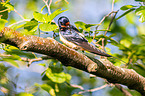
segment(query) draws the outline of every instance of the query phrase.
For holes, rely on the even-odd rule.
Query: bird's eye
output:
[[[60,21],[61,25],[65,24],[62,22],[61,22]]]

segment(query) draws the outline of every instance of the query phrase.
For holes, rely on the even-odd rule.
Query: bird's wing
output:
[[[68,35],[66,31],[64,35],[63,33],[63,37],[69,41],[79,46],[88,51],[102,56],[110,57],[112,56],[108,54],[104,52],[103,52],[94,46],[88,43],[88,40],[83,37],[76,32],[76,30],[74,33],[74,30],[71,30],[71,33],[69,30]]]

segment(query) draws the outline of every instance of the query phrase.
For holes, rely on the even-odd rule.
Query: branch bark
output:
[[[112,63],[105,59],[101,59],[99,60],[90,58],[80,53],[61,44],[55,40],[51,38],[47,38],[47,39],[39,37],[27,35],[23,35],[18,32],[6,27],[0,32],[0,38],[1,42],[12,45],[17,47],[21,50],[30,51],[39,53],[47,55],[57,59],[58,60],[65,66],[71,66],[78,69],[82,70],[95,75],[106,79],[111,83],[115,83],[122,84],[128,86],[128,88],[136,90],[145,96],[145,78],[134,71],[135,70],[129,69],[121,68],[113,65]]]

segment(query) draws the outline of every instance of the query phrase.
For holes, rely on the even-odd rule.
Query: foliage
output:
[[[0,63],[0,85],[8,91],[5,92],[1,90],[0,94],[11,94],[12,92],[17,96],[44,96],[48,95],[55,96],[83,96],[80,94],[76,94],[80,91],[82,91],[82,89],[75,87],[71,86],[72,83],[76,83],[81,86],[87,89],[94,88],[105,82],[96,78],[90,78],[87,73],[68,67],[66,69],[59,61],[52,59],[45,60],[44,63],[40,62],[37,63],[37,68],[41,68],[44,69],[38,72],[34,69],[31,73],[35,73],[36,71],[37,75],[41,75],[41,82],[34,82],[33,77],[29,80],[26,80],[27,84],[20,87],[16,78],[18,78],[23,81],[24,76],[20,77],[18,71],[28,71],[28,69],[31,69],[31,66],[36,66],[32,64],[29,68],[26,67],[28,62],[22,61],[22,57],[32,59],[43,56],[42,55],[29,52],[25,52],[21,51],[17,48],[9,45],[1,44],[1,50],[0,61],[3,61],[4,64]],[[81,33],[83,33],[86,39],[91,43],[97,42],[93,45],[99,45],[99,48],[105,47],[107,50],[107,52],[120,59],[128,63],[128,65],[123,64],[118,60],[110,58],[110,61],[117,66],[121,67],[124,65],[128,68],[133,69],[141,75],[145,77],[145,54],[143,54],[145,51],[145,46],[144,42],[145,38],[145,29],[144,25],[145,19],[145,6],[141,3],[145,2],[144,0],[135,0],[137,4],[140,3],[140,5],[131,4],[129,5],[123,5],[119,10],[120,13],[115,18],[110,28],[107,29],[110,23],[111,19],[112,18],[108,17],[101,23],[90,24],[79,20],[74,23]],[[49,7],[42,2],[47,0],[28,0],[26,5],[25,0],[22,2],[25,2],[23,6],[25,10],[23,15],[20,15],[15,9],[19,8],[21,2],[15,2],[16,4],[11,3],[14,0],[1,0],[6,2],[0,2],[0,31],[6,26],[11,27],[22,32],[27,35],[40,35],[45,34],[41,37],[47,37],[47,34],[44,32],[48,32],[49,37],[52,32],[53,36],[58,34],[58,28],[57,24],[54,20],[60,16],[60,14],[64,14],[72,5],[73,7],[73,2],[79,2],[75,1],[60,0],[51,3]],[[110,94],[110,96],[114,96],[119,94],[122,96],[122,92],[114,88],[110,88],[105,94]],[[10,77],[5,74],[11,74],[6,71],[10,68],[14,69],[14,75],[12,79],[6,78]],[[133,90],[132,95],[139,95],[139,93]],[[85,93],[85,95],[93,96],[92,92],[88,93]],[[120,4],[119,0],[115,0],[115,4]],[[121,20],[125,20],[126,23],[121,24]],[[52,13],[46,11],[46,10],[50,8]],[[23,22],[18,22],[20,18]],[[104,35],[104,32],[107,32],[107,35]],[[114,50],[118,50],[118,52],[113,52]],[[102,41],[103,37],[106,40]],[[131,34],[136,33],[135,36]],[[31,19],[29,16],[31,13]],[[58,38],[54,38],[58,41]],[[25,86],[26,88],[20,88]],[[74,14],[70,15],[73,17]],[[91,56],[96,56],[91,54]],[[39,7],[42,7],[41,10]],[[28,88],[28,91],[25,90]],[[89,0],[86,2],[90,2]],[[75,13],[77,14],[77,10]],[[88,17],[91,18],[91,16]]]

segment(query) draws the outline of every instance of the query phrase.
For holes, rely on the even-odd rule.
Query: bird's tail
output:
[[[94,46],[90,44],[87,42],[85,43],[80,44],[83,45],[81,47],[86,50],[92,53],[99,55],[108,57],[112,57],[112,56],[100,50]]]
[[[92,53],[103,56],[108,57],[112,57],[121,61],[122,63],[127,64],[126,62],[118,58],[108,54],[100,50],[94,46],[90,44],[87,42],[85,43],[83,43],[81,44],[82,48]]]

